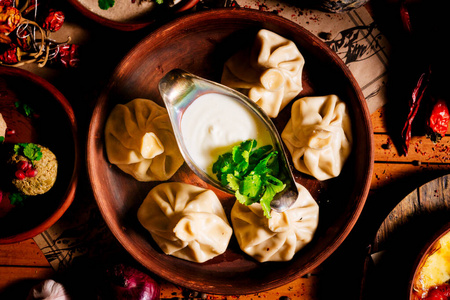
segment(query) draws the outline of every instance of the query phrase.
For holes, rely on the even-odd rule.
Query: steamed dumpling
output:
[[[151,190],[139,208],[137,215],[140,222],[151,234],[154,240],[165,253],[183,259],[196,262],[204,262],[225,252],[232,234],[232,229],[227,219],[221,203],[213,191],[184,183],[170,182],[160,184]]]
[[[181,166],[185,162],[179,150],[173,131],[167,111],[162,107],[150,100],[144,99],[135,99],[125,104],[119,104],[114,107],[106,122],[105,133],[106,152],[110,163],[117,165],[123,171],[131,175],[136,179],[140,181],[163,181],[169,179]]]
[[[326,95],[328,96],[307,97],[297,100],[292,107],[291,117],[283,131],[281,136],[292,157],[295,168],[299,171],[313,176],[319,180],[325,180],[335,177],[339,175],[351,151],[352,145],[352,140],[351,123],[345,103],[340,100],[336,95]]]
[[[293,206],[283,213],[279,213],[272,210],[270,219],[265,217],[260,204],[256,203],[249,206],[244,205],[236,201],[231,212],[231,219],[236,238],[242,251],[243,251],[260,262],[273,261],[290,261],[297,252],[310,242],[317,228],[319,207],[306,188],[299,184],[297,184],[299,195]]]
[[[273,32],[263,29],[258,32],[258,33],[251,48],[244,49],[234,55],[225,63],[222,75],[221,83],[237,90],[245,94],[265,111],[269,117],[275,118],[282,109],[302,91],[302,72],[305,61],[295,43]]]

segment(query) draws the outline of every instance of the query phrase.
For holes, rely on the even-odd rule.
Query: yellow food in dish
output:
[[[450,232],[445,235],[434,245],[430,255],[426,259],[420,267],[420,270],[416,277],[414,285],[414,289],[420,294],[424,294],[432,287],[440,285],[450,280]]]

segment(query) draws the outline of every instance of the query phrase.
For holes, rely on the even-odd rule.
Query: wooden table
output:
[[[364,270],[364,261],[369,251],[368,247],[371,243],[380,225],[396,204],[416,188],[427,182],[450,172],[450,137],[448,133],[438,145],[423,136],[413,137],[408,155],[400,156],[386,127],[386,110],[384,106],[372,114],[373,131],[375,143],[375,164],[370,193],[361,216],[354,229],[340,247],[322,265],[307,276],[300,278],[289,284],[270,291],[255,295],[235,296],[226,298],[253,299],[261,298],[272,299],[330,299],[338,292],[345,295],[347,299],[358,299]],[[55,273],[35,242],[31,239],[16,244],[0,245],[0,299],[23,299],[33,285],[44,279],[51,278]],[[100,68],[104,66],[103,72],[109,73],[115,64],[129,49],[119,45],[113,52],[101,52],[101,41],[92,46],[105,61],[114,61],[109,64],[98,62]],[[186,291],[160,279],[162,291],[161,298],[181,298],[186,296]],[[54,85],[63,87],[62,80],[76,80],[75,74],[73,78],[55,78]],[[80,111],[85,110],[82,97],[73,109]],[[137,41],[142,37],[138,34],[128,34],[127,39]],[[85,132],[88,122],[81,123],[80,130]],[[221,299],[227,297],[208,295],[208,299]],[[103,84],[108,77],[98,78],[97,84]],[[83,115],[88,121],[90,109]],[[201,298],[207,296],[195,294],[190,296]],[[61,90],[64,94],[71,91]],[[84,91],[77,91],[82,96]]]
[[[371,240],[384,218],[396,204],[417,187],[444,174],[450,173],[450,136],[445,136],[440,143],[435,145],[428,139],[424,137],[413,137],[411,145],[411,149],[408,156],[399,156],[394,146],[387,146],[391,139],[385,128],[384,121],[384,107],[372,114],[375,143],[375,164],[370,194],[367,203],[360,220],[350,235],[340,248],[316,270],[306,277],[298,279],[292,283],[264,293],[260,293],[257,297],[272,299],[278,299],[282,296],[286,296],[292,299],[319,299],[324,291],[320,288],[326,283],[336,287],[345,273],[348,279],[352,278],[355,280],[348,280],[343,288],[349,291],[351,285],[358,286],[363,268],[364,255],[367,253],[364,248]],[[11,288],[21,290],[17,287],[30,287],[40,280],[52,277],[54,271],[34,241],[30,239],[16,244],[0,245],[0,292],[8,291],[9,295]],[[162,280],[161,285],[163,298],[181,297],[185,294],[182,289]],[[369,218],[375,223],[369,228],[362,219],[375,211],[380,214],[376,217]],[[358,252],[357,256],[352,261],[340,262],[342,257],[349,258],[351,252]],[[255,299],[255,295],[240,296],[239,299]],[[220,299],[225,298],[218,296],[209,299]],[[382,198],[387,194],[391,196],[386,199]],[[347,272],[341,268],[347,265]],[[374,206],[376,210],[370,211]]]

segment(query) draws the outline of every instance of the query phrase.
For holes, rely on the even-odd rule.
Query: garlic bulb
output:
[[[42,282],[32,288],[29,293],[27,300],[70,300],[70,298],[62,284],[58,283],[53,280],[49,279]]]

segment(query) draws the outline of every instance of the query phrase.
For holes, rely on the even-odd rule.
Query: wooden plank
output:
[[[187,299],[188,295],[190,299],[213,299],[217,300],[234,299],[246,300],[259,299],[300,299],[304,300],[317,299],[318,297],[317,293],[319,284],[319,277],[315,275],[310,276],[297,279],[290,283],[266,292],[254,294],[234,296],[230,296],[214,295],[198,293],[190,293],[185,291],[179,287],[167,282],[162,282],[160,286],[161,288],[161,299]]]
[[[49,267],[10,267],[0,266],[0,299],[24,299],[30,288],[37,283],[42,280],[50,278],[54,273],[53,269]],[[13,298],[8,297],[13,295]]]
[[[409,180],[409,184],[412,188],[433,179],[446,174],[450,173],[450,164],[428,164],[424,163],[420,164],[412,163],[407,164],[402,162],[401,164],[385,162],[374,163],[374,168],[373,177],[371,183],[371,188],[372,192],[384,187],[390,187],[402,181],[402,183]]]
[[[412,192],[407,195],[389,212],[378,230],[373,242],[371,256],[375,262],[365,275],[370,277],[370,285],[365,287],[365,294],[370,295],[370,299],[384,299],[386,295],[393,299],[404,299],[407,292],[408,281],[411,277],[414,265],[417,261],[420,252],[429,240],[433,236],[449,221],[448,217],[450,210],[450,174],[435,179],[415,188]]]
[[[444,136],[440,142],[435,144],[429,139],[425,137],[412,137],[408,153],[406,156],[400,156],[389,135],[385,134],[375,134],[374,139],[375,161],[390,162],[405,162],[409,163],[413,162],[418,163],[441,163],[450,164],[450,136]]]
[[[49,267],[50,265],[40,249],[35,242],[31,239],[25,241],[17,243],[11,244],[0,245],[0,266],[22,266],[45,267]]]
[[[387,133],[387,132],[384,119],[385,107],[383,106],[376,111],[371,114],[371,120],[374,134],[375,133]]]
[[[385,122],[386,118],[385,119],[386,108],[383,106],[371,114],[371,120],[374,134],[375,133],[388,133]],[[447,131],[447,135],[450,135],[450,125]],[[415,123],[412,124],[415,125]]]

